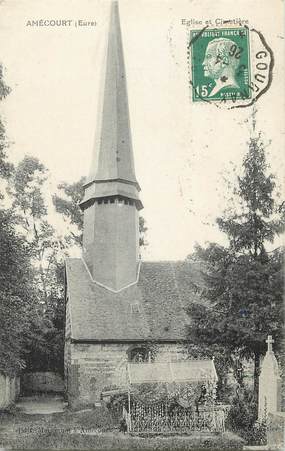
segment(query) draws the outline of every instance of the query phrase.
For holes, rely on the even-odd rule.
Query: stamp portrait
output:
[[[194,102],[202,101],[207,99],[212,100],[225,100],[233,97],[236,99],[250,99],[252,94],[250,87],[251,78],[250,59],[250,49],[248,29],[243,27],[238,28],[228,28],[196,30],[190,32],[190,42],[192,49],[191,67],[192,73],[192,97]]]

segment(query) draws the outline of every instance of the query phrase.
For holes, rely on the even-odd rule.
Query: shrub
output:
[[[246,430],[252,428],[255,422],[256,418],[256,411],[257,409],[256,402],[251,394],[247,392],[243,392],[242,394],[239,394],[233,399],[231,407],[229,411],[226,423],[226,427],[234,432],[238,432]]]
[[[265,414],[265,419],[261,421],[256,421],[257,403],[253,394],[249,391],[244,390],[237,395],[233,400],[231,408],[230,408],[226,423],[227,428],[241,435],[246,438],[247,444],[252,445],[262,445],[266,444],[266,434],[267,428],[266,411]]]
[[[267,442],[267,423],[266,419],[263,420],[259,422],[258,420],[252,427],[253,428],[247,429],[246,433],[247,443],[250,445],[265,445]]]

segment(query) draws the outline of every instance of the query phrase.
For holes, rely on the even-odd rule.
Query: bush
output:
[[[231,407],[229,411],[226,423],[226,428],[231,430],[237,432],[243,431],[252,428],[256,420],[257,405],[253,395],[249,392],[244,391],[236,396],[233,400]]]
[[[266,436],[267,424],[266,419],[263,421],[256,421],[257,404],[253,394],[249,391],[245,390],[234,398],[226,422],[226,428],[231,430],[245,437],[248,445],[262,445],[266,444]]]
[[[260,422],[257,421],[252,428],[248,429],[246,432],[247,443],[250,445],[266,445],[267,441],[267,424],[266,420],[264,420]]]

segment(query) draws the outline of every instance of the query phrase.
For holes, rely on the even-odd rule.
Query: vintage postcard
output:
[[[283,240],[285,220],[284,185],[285,104],[284,65],[284,2],[277,0],[111,0],[1,0],[0,5],[0,437],[0,449],[219,449],[282,449],[284,445],[285,403]]]

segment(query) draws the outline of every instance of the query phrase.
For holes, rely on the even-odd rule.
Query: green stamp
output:
[[[252,95],[251,82],[250,57],[249,33],[247,28],[239,27],[241,28],[231,28],[211,29],[190,31],[191,60],[192,80],[191,79],[192,91],[192,97],[194,102],[205,101],[236,101],[250,99]]]

